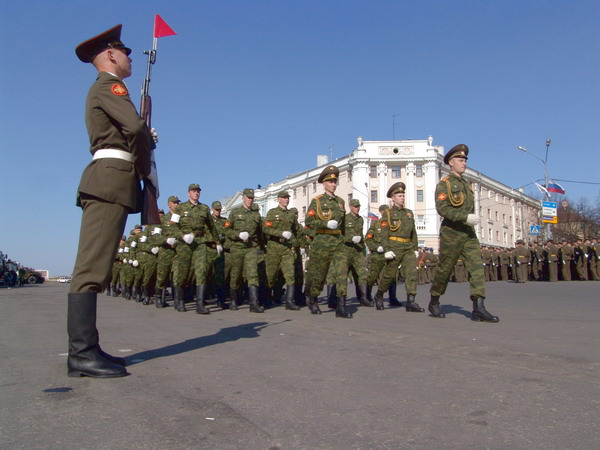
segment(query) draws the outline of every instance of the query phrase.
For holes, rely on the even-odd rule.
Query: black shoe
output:
[[[98,345],[98,350],[100,355],[105,359],[114,364],[122,366],[126,366],[126,360],[123,358],[113,356],[105,352]]]
[[[346,296],[342,296],[338,298],[338,299],[336,311],[336,317],[345,318],[351,318],[354,316],[346,310]]]
[[[428,310],[433,318],[445,318],[445,314],[441,312],[439,300],[439,296],[437,296],[431,295],[431,299],[428,308]]]
[[[491,323],[495,323],[499,322],[499,317],[493,315],[486,310],[483,297],[478,297],[472,296],[471,299],[473,303],[473,310],[471,319],[474,321],[478,321]]]
[[[407,296],[406,311],[409,312],[424,312],[424,308],[422,308],[414,301],[416,296],[412,294],[408,294]]]
[[[375,303],[375,306],[376,310],[384,310],[383,296],[383,292],[378,288],[374,299]]]
[[[311,314],[318,315],[322,314],[318,304],[317,298],[311,296],[310,295],[308,304]]]

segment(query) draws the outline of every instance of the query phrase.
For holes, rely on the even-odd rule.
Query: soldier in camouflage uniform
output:
[[[230,309],[234,311],[239,309],[238,304],[240,297],[244,274],[248,284],[250,312],[263,313],[265,309],[258,304],[258,288],[259,284],[258,267],[258,249],[263,243],[263,234],[260,213],[253,209],[254,195],[254,190],[247,188],[243,190],[242,206],[233,209],[224,225],[226,235],[231,241],[230,247],[231,265],[230,297],[231,301]]]
[[[484,307],[485,291],[485,283],[479,242],[473,226],[479,222],[479,217],[474,214],[474,194],[470,183],[462,177],[466,169],[466,162],[469,149],[465,144],[459,144],[451,149],[444,157],[444,162],[450,166],[451,172],[449,176],[442,178],[436,187],[436,211],[444,218],[441,225],[440,236],[440,263],[430,289],[431,299],[428,309],[433,317],[440,318],[446,317],[441,313],[439,297],[444,294],[453,268],[458,258],[462,256],[469,274],[470,295],[473,305],[472,320],[476,320],[488,322],[499,322],[498,317],[491,314]]]
[[[299,224],[292,238],[292,248],[294,255],[294,262],[295,304],[305,306],[306,303],[303,291],[304,279],[304,271],[303,258],[307,253],[309,245],[309,239],[306,234],[303,226]],[[294,207],[289,210],[294,216],[297,222],[298,220],[298,209]]]
[[[380,277],[386,261],[384,255],[384,249],[381,243],[381,220],[373,220],[370,226],[365,239],[366,244],[370,252],[368,256],[367,289],[367,299],[372,302],[372,289]],[[389,300],[389,306],[402,306],[401,302],[399,302],[396,296],[396,291],[397,285],[396,280],[393,280],[388,290]],[[390,207],[384,204],[379,206],[379,211],[383,216],[383,212]]]
[[[277,196],[278,206],[269,210],[264,221],[264,233],[267,241],[266,264],[267,288],[267,298],[272,298],[272,292],[278,272],[281,271],[285,280],[286,290],[285,308],[289,310],[297,310],[301,309],[295,303],[295,287],[294,266],[295,256],[293,248],[293,238],[297,234],[299,226],[295,214],[287,208],[290,196],[286,190],[278,192]]]
[[[345,247],[347,255],[347,271],[352,274],[355,286],[357,299],[362,306],[372,307],[373,303],[366,298],[367,284],[366,251],[365,239],[363,235],[364,219],[359,215],[360,205],[359,199],[352,199],[349,203],[350,212],[345,215],[345,228],[344,232],[345,238]]]
[[[226,288],[230,273],[230,261],[229,259],[230,253],[228,241],[225,235],[225,226],[226,218],[221,216],[222,204],[218,201],[214,201],[211,206],[212,212],[212,218],[217,232],[218,242],[223,248],[223,250],[214,261],[213,266],[213,270],[217,299],[217,305],[222,309],[228,309],[229,306],[226,303]]]
[[[127,247],[128,266],[126,272],[126,276],[127,294],[125,298],[129,300],[133,299],[140,302],[138,288],[140,280],[139,262],[137,259],[137,235],[142,231],[142,227],[140,225],[136,225],[133,230],[131,230],[130,235],[127,240]]]
[[[308,282],[310,288],[309,307],[312,314],[321,314],[317,300],[319,295],[323,288],[328,270],[333,263],[337,274],[336,287],[338,298],[336,312],[336,317],[347,318],[353,317],[346,309],[347,281],[347,256],[344,246],[345,212],[343,199],[335,195],[340,170],[335,166],[331,165],[326,167],[319,176],[318,182],[323,184],[325,193],[313,198],[310,204],[306,219],[306,226],[315,236],[310,248],[310,262],[307,274]]]
[[[390,187],[386,196],[392,200],[393,206],[384,212],[381,221],[381,240],[386,261],[382,279],[375,296],[376,310],[383,310],[383,294],[397,277],[399,266],[402,266],[402,273],[404,278],[407,297],[406,312],[421,312],[425,311],[415,301],[417,290],[417,266],[416,255],[418,251],[418,241],[413,212],[408,209],[404,208],[405,194],[405,185],[401,182],[397,182]]]
[[[111,295],[116,298],[119,294],[120,275],[122,264],[121,257],[122,259],[123,248],[125,244],[126,238],[125,236],[122,236],[119,245],[119,247],[115,256],[112,269],[111,278],[111,282],[109,288],[107,288],[106,294],[107,296]]]
[[[180,202],[177,196],[169,196],[168,203],[169,212],[160,216],[161,222],[161,226],[155,226],[149,239],[151,244],[158,247],[157,261],[156,290],[158,294],[158,298],[155,302],[156,308],[163,308],[167,306],[166,297],[166,288],[170,284],[173,264],[176,256],[176,246],[178,245],[176,237],[179,230],[177,224],[171,220],[176,208]]]
[[[153,304],[154,288],[156,280],[157,258],[159,247],[152,244],[149,240],[156,227],[155,225],[146,225],[138,238],[138,260],[140,263],[140,268],[142,273],[141,290],[141,295],[143,299],[142,304],[146,305]]]
[[[189,200],[179,204],[170,220],[177,224],[179,231],[176,238],[180,241],[177,247],[177,260],[174,271],[173,280],[175,295],[174,301],[178,311],[185,311],[184,296],[183,288],[194,275],[196,286],[196,313],[205,315],[210,313],[205,304],[206,281],[214,260],[222,250],[214,223],[208,206],[199,202],[200,193],[201,189],[198,184],[193,183],[188,186],[188,194]]]

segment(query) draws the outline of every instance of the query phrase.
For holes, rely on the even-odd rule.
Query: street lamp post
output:
[[[525,148],[521,146],[517,146],[518,150],[525,152],[542,162],[544,166],[545,184],[545,195],[548,201],[550,198],[550,194],[548,190],[549,182],[548,171],[547,167],[548,153],[549,147],[551,143],[551,139],[546,139],[546,150],[545,159],[543,159],[534,154],[530,152]],[[547,238],[550,239],[552,238],[550,223],[546,223],[546,230]]]

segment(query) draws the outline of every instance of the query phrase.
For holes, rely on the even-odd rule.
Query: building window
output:
[[[489,209],[487,209],[487,215],[489,220],[491,220],[491,210]]]
[[[495,211],[495,220],[498,221],[498,211]]]
[[[302,187],[303,191],[303,195],[306,196],[307,194],[307,186],[305,185]]]
[[[392,178],[401,178],[401,167],[399,166],[392,166],[391,169],[392,174]]]
[[[313,193],[315,193],[317,189],[317,183],[315,182],[313,182],[313,187],[312,185],[313,189]]]
[[[480,205],[479,210],[479,216],[482,217],[483,217],[482,208]]]
[[[297,191],[294,187],[293,192],[293,198],[296,199],[297,195]]]
[[[348,193],[347,200],[348,204],[349,204],[353,197],[351,193],[349,195]]]
[[[423,202],[423,190],[417,190],[417,202]]]
[[[490,242],[493,242],[493,237],[492,230],[490,227],[488,230],[488,238]]]
[[[417,223],[420,225],[424,225],[425,221],[425,216],[423,215],[418,215],[417,218]]]
[[[502,216],[503,224],[506,224],[506,214],[503,214]]]
[[[369,174],[370,178],[377,178],[377,166],[373,165],[372,164],[369,168]]]
[[[376,190],[371,190],[370,194],[371,200],[369,200],[373,203],[378,203],[378,191]]]
[[[423,168],[422,164],[416,164],[416,176],[418,177],[422,177],[423,175]]]
[[[496,231],[496,241],[498,242],[500,241],[499,232],[500,231]]]
[[[507,238],[508,240],[507,233],[508,232],[504,232],[503,237],[503,241],[506,246],[507,243]]]

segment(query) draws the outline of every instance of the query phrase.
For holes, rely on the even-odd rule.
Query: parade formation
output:
[[[334,309],[336,318],[353,318],[348,306],[348,279],[353,280],[359,305],[385,312],[384,297],[387,293],[390,308],[404,306],[407,312],[426,312],[416,301],[417,284],[431,283],[428,310],[432,318],[445,318],[440,301],[450,281],[471,283],[472,320],[493,323],[500,321],[484,307],[486,281],[507,280],[524,281],[565,279],[599,280],[597,240],[556,245],[551,241],[528,248],[519,240],[513,250],[481,248],[474,227],[478,222],[472,187],[463,177],[470,148],[461,143],[448,151],[443,159],[452,171],[436,186],[436,210],[442,218],[439,256],[429,248],[419,248],[414,212],[405,207],[406,184],[398,181],[388,191],[389,206],[380,207],[381,219],[372,221],[365,236],[363,219],[358,213],[361,205],[357,199],[350,200],[347,211],[344,199],[335,195],[340,171],[334,164],[325,167],[319,177],[324,192],[311,200],[304,225],[299,223],[296,208],[288,209],[290,194],[284,190],[277,194],[278,205],[262,217],[254,201],[254,189],[243,188],[242,204],[223,218],[221,202],[213,201],[210,207],[200,202],[201,186],[195,182],[188,185],[186,202],[170,195],[166,211],[159,211],[159,221],[132,229],[128,236],[122,236],[127,215],[142,211],[141,180],[157,188],[152,152],[159,137],[137,113],[123,79],[131,75],[130,49],[121,42],[121,25],[117,26],[79,45],[76,51],[80,61],[93,64],[99,75],[90,89],[86,105],[86,120],[93,159],[84,171],[79,188],[78,203],[83,209],[79,247],[68,300],[69,376],[116,377],[127,375],[124,361],[101,350],[96,323],[96,296],[105,290],[107,294],[165,309],[171,300],[175,311],[187,312],[186,302],[194,301],[196,313],[210,316],[213,298],[217,309],[235,311],[247,300],[250,313],[259,313],[281,304],[294,315],[305,305],[311,314],[320,315],[319,295],[327,284],[327,307]],[[396,296],[396,285],[402,281],[405,285],[406,299],[403,305]]]

